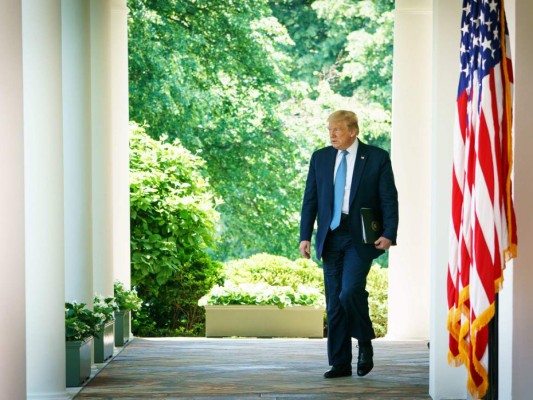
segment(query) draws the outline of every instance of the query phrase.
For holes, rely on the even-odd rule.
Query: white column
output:
[[[111,49],[110,17],[111,11],[111,3],[106,0],[91,0],[90,5],[91,37],[91,83],[92,133],[92,188],[93,210],[93,263],[94,291],[104,295],[113,295],[113,161],[112,100]]]
[[[456,367],[449,366],[447,361],[448,347],[448,333],[446,326],[448,312],[447,299],[447,285],[448,243],[451,206],[451,183],[453,159],[453,149],[455,110],[459,73],[459,47],[462,0],[433,0],[433,33],[433,103],[432,115],[433,121],[431,151],[431,179],[432,183],[431,218],[431,280],[430,377],[430,393],[433,399],[459,399],[466,398],[466,370],[464,366]]]
[[[533,118],[530,107],[533,100],[533,78],[531,74],[533,67],[533,27],[529,17],[533,12],[533,4],[528,2],[512,0],[505,2],[509,24],[515,78],[514,93],[514,129],[515,134],[514,163],[514,198],[518,232],[518,256],[504,272],[504,286],[500,296],[499,367],[499,399],[522,399],[531,398],[531,386],[533,366],[533,348],[530,340],[533,329],[533,308],[531,300],[531,293],[533,285],[533,253],[529,251],[533,244],[533,211],[531,206],[533,202],[533,187],[531,183],[531,171],[533,167],[533,137],[531,133]]]
[[[65,388],[64,265],[64,221],[63,160],[61,57],[61,0],[25,0],[22,5],[23,19],[24,104],[26,221],[26,253],[27,373],[27,398],[52,399],[66,399]]]
[[[7,399],[23,399],[26,395],[25,305],[24,222],[24,147],[23,126],[22,27],[21,1],[0,0],[0,38],[10,38],[0,40],[0,53],[3,59],[0,65],[0,119],[2,126],[0,133],[0,186],[3,194],[0,198],[0,252],[2,258],[0,265],[0,272],[4,282],[0,291],[0,325],[2,329],[0,344],[0,393]]]
[[[432,41],[431,0],[397,0],[395,9],[392,121],[392,159],[396,182],[399,194],[399,211],[400,219],[398,235],[398,246],[391,248],[389,262],[389,312],[387,337],[397,339],[421,339],[429,337],[429,299],[430,229],[430,147],[431,125],[431,59]]]
[[[91,306],[93,298],[92,259],[91,164],[91,115],[90,58],[89,3],[84,0],[68,0],[62,2],[63,78],[63,98],[65,187],[65,300],[83,302]]]
[[[114,278],[124,283],[126,287],[130,287],[130,233],[129,168],[129,121],[128,98],[128,42],[127,19],[128,10],[126,4],[127,0],[112,0],[111,27],[111,49],[112,99],[113,165],[113,220]]]

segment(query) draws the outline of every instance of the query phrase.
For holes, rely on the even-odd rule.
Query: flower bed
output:
[[[265,283],[247,283],[237,284],[228,279],[223,286],[215,285],[208,294],[200,299],[199,304],[203,306],[210,305],[267,305],[276,306],[281,309],[286,307],[297,306],[315,306],[320,307],[324,306],[325,302],[324,296],[319,289],[307,286],[300,285],[295,289],[290,286],[272,286]]]
[[[272,286],[265,283],[247,284],[237,284],[230,280],[225,282],[224,286],[216,286],[204,297],[198,303],[206,308],[206,337],[238,336],[251,337],[323,337],[324,306],[325,301],[323,295],[319,289],[300,285],[295,289],[289,286]]]

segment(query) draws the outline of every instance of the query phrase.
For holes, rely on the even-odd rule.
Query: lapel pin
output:
[[[362,156],[361,155],[361,159],[364,159],[366,157]]]

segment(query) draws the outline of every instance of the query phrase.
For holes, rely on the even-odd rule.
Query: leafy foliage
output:
[[[200,299],[199,305],[203,306],[210,305],[273,305],[282,308],[294,306],[324,306],[325,302],[324,295],[320,289],[308,286],[299,285],[296,289],[290,286],[272,286],[266,283],[246,284],[236,284],[232,281],[228,279],[223,286],[216,285],[209,293]]]
[[[239,284],[250,284],[263,283],[272,286],[287,286],[296,289],[300,286],[308,286],[321,289],[323,292],[323,276],[322,271],[314,262],[304,259],[300,259],[293,261],[285,257],[266,254],[257,254],[246,259],[233,260],[225,263],[224,270],[225,278]]]
[[[393,18],[394,0],[318,0],[314,1],[304,0],[271,0],[270,4],[274,14],[287,29],[295,45],[286,51],[293,53],[294,61],[291,75],[298,81],[306,82],[310,87],[317,88],[321,81],[326,81],[332,88],[334,92],[347,97],[355,95],[363,102],[380,104],[389,111],[391,104]]]
[[[93,301],[93,310],[96,315],[102,320],[102,324],[104,325],[114,320],[115,319],[114,312],[119,310],[119,307],[114,297],[105,297],[101,295],[95,294]]]
[[[377,263],[371,269],[367,278],[367,290],[369,293],[369,311],[373,324],[374,329],[377,337],[383,337],[387,332],[388,304],[388,270],[379,266]]]
[[[133,322],[134,333],[144,335],[172,335],[177,331],[190,334],[202,320],[202,312],[198,308],[197,302],[217,281],[220,265],[210,259],[206,252],[215,242],[215,223],[219,215],[215,210],[216,200],[200,170],[204,164],[203,160],[183,148],[177,141],[173,144],[156,141],[147,136],[141,128],[133,127],[131,141],[131,184],[131,226],[132,282],[144,302],[143,309],[137,313]],[[116,291],[117,302],[119,297]]]
[[[130,108],[131,118],[139,123],[148,122],[152,136],[159,137],[165,133],[172,139],[177,136],[186,144],[198,133],[202,134],[203,129],[196,130],[200,122],[207,129],[217,126],[216,122],[222,118],[231,123],[230,116],[238,117],[240,106],[231,104],[235,94],[239,101],[247,99],[259,106],[261,102],[253,99],[266,100],[280,79],[280,70],[284,57],[278,55],[273,63],[275,44],[268,38],[277,34],[276,30],[265,27],[260,21],[269,17],[269,11],[264,1],[244,0],[237,2],[228,2],[224,0],[169,0],[164,2],[152,0],[129,0],[128,5],[130,10],[129,19],[130,75],[131,87]],[[248,122],[256,117],[243,112],[241,116]]]
[[[133,120],[146,125],[147,132],[154,138],[178,138],[186,149],[201,152],[212,187],[223,201],[218,208],[222,215],[218,229],[222,239],[217,254],[220,259],[266,251],[288,255],[294,248],[300,194],[293,186],[295,175],[293,167],[297,149],[283,132],[275,110],[285,95],[285,66],[290,58],[280,50],[282,45],[290,42],[285,29],[273,18],[265,1],[244,0],[237,3],[222,1],[166,1],[130,0],[130,115]],[[287,179],[279,180],[281,172]]]
[[[79,303],[74,301],[72,302],[65,302],[65,335],[66,341],[84,341],[92,336],[98,336],[98,332],[103,322],[103,320],[101,316],[86,307],[86,303]]]
[[[205,334],[205,310],[197,304],[199,299],[207,293],[211,287],[221,282],[219,278],[221,264],[205,256],[184,265],[172,277],[167,283],[159,287],[156,296],[148,290],[144,289],[148,296],[142,310],[138,313],[133,323],[135,333],[142,336],[200,336]]]
[[[317,306],[324,305],[323,273],[314,262],[304,259],[293,261],[285,257],[263,253],[254,255],[246,259],[233,260],[225,263],[222,279],[226,280],[223,285],[216,285],[199,301],[199,305],[220,305],[235,304],[258,305],[275,305],[281,308],[297,305],[312,305]]]
[[[121,282],[117,281],[114,284],[114,302],[115,304],[107,299],[103,302],[95,303],[95,311],[97,305],[104,310],[109,311],[113,306],[113,310],[115,310],[114,306],[116,305],[116,311],[126,311],[130,310],[135,312],[140,310],[142,306],[142,300],[138,296],[136,289],[127,290]]]
[[[215,234],[215,223],[219,215],[215,210],[216,201],[207,181],[199,170],[204,164],[200,158],[192,154],[178,144],[162,143],[148,137],[141,128],[133,127],[130,144],[130,173],[132,284],[150,288],[157,294],[157,288],[169,281],[180,268],[205,255],[206,248],[214,244]]]

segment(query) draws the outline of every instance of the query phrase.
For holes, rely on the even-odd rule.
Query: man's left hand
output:
[[[377,239],[374,243],[376,248],[382,250],[388,250],[392,244],[392,241],[382,236],[381,237]]]

